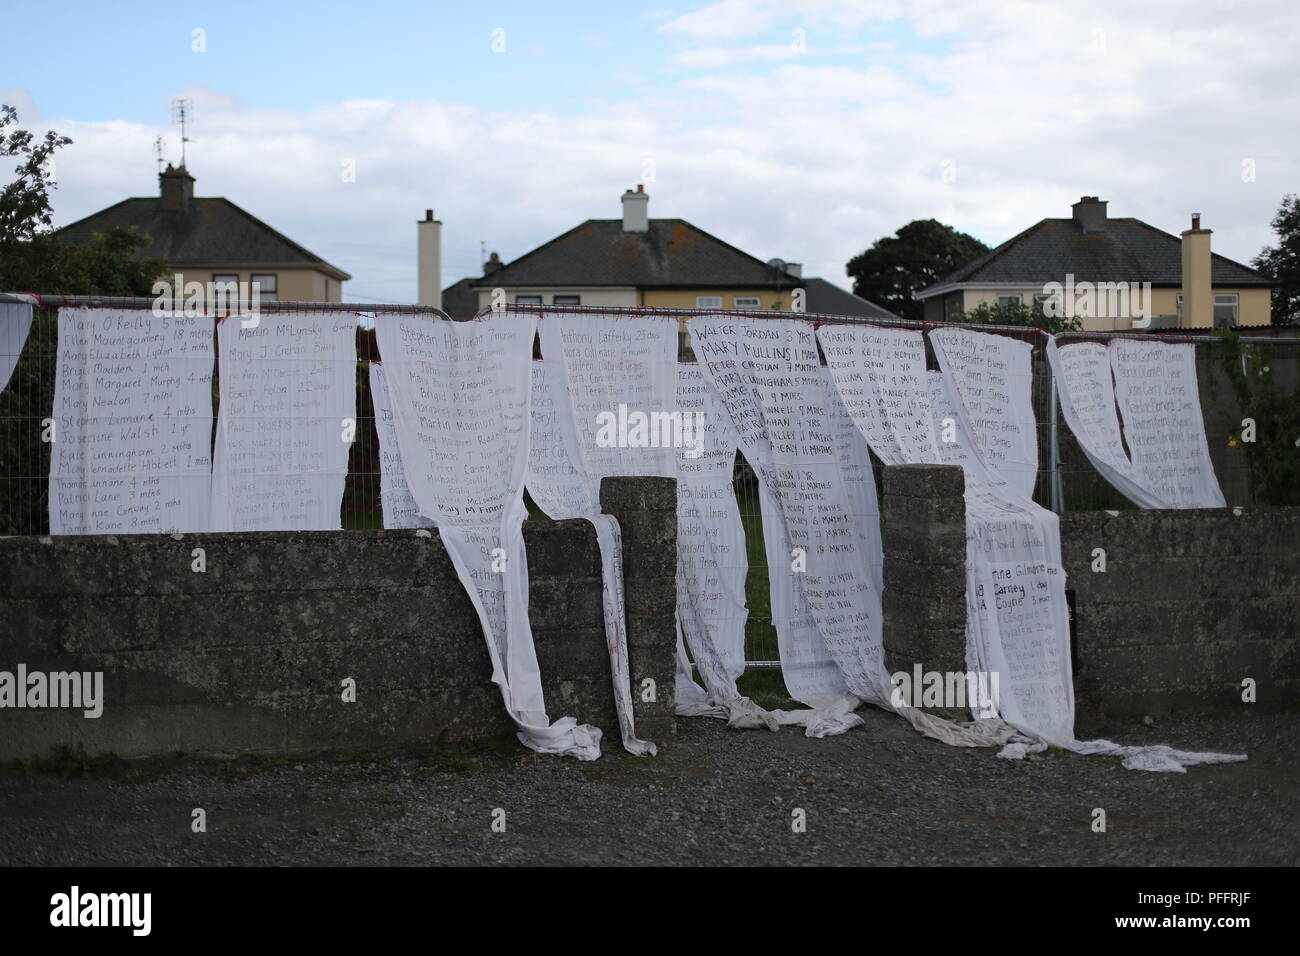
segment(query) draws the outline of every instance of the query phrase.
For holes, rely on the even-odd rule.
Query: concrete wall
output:
[[[884,552],[883,639],[886,666],[891,675],[900,671],[911,673],[915,664],[922,664],[922,671],[965,672],[965,623],[966,619],[964,478],[958,466],[902,465],[883,469],[883,548]],[[933,711],[955,719],[967,719],[969,715],[938,708]]]
[[[1077,709],[1082,722],[1112,716],[1138,716],[1180,710],[1240,710],[1243,678],[1254,678],[1258,688],[1257,707],[1270,710],[1300,708],[1300,559],[1300,508],[1161,511],[1094,512],[1062,515],[1061,534],[1068,589],[1073,592]],[[1093,572],[1093,550],[1104,550],[1106,572]]]
[[[0,538],[0,671],[103,671],[104,715],[86,720],[79,711],[0,709],[0,759],[44,753],[57,744],[82,744],[91,753],[113,751],[124,757],[174,753],[278,753],[323,750],[356,752],[481,740],[514,733],[495,684],[478,619],[438,537],[400,531]],[[570,715],[603,728],[608,748],[619,747],[602,613],[599,557],[593,527],[586,521],[526,522],[531,618],[550,717]],[[675,604],[662,605],[663,594],[675,595],[675,511],[662,509],[663,488],[639,489],[644,479],[614,479],[612,493],[627,524],[623,543],[630,553],[648,552],[625,565],[632,674],[655,679],[657,701],[646,709],[642,735],[663,744],[672,731]],[[343,703],[341,680],[356,679],[356,703]],[[194,548],[205,549],[206,573],[192,571]]]
[[[1063,557],[1072,612],[1077,724],[1084,728],[1105,720],[1179,711],[1233,711],[1241,709],[1242,679],[1255,679],[1259,709],[1300,709],[1300,563],[1300,509],[1269,509],[1095,512],[1067,514],[1060,519]],[[924,670],[960,671],[965,669],[964,515],[958,470],[947,466],[900,466],[884,468],[884,644],[890,673],[921,663]],[[1105,550],[1106,572],[1092,571],[1095,547]]]
[[[632,690],[638,735],[659,743],[671,739],[675,731],[676,578],[677,558],[676,542],[677,508],[676,481],[670,478],[604,479],[601,481],[601,510],[618,518],[622,537],[626,620]]]

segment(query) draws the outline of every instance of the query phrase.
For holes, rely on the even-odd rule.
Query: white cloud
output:
[[[698,39],[714,39],[747,36],[762,32],[769,28],[775,16],[773,5],[756,0],[722,0],[716,3],[677,17],[664,23],[661,29],[668,33],[685,35]]]
[[[711,47],[686,50],[673,55],[672,62],[676,65],[690,69],[715,69],[764,61],[788,60],[804,54],[795,50],[791,44],[769,44],[740,47]]]

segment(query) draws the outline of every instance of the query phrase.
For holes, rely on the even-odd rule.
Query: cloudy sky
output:
[[[181,143],[168,104],[182,95],[195,104],[188,159],[198,195],[227,197],[353,275],[344,294],[358,301],[413,301],[415,294],[415,221],[430,206],[444,222],[445,281],[480,272],[480,242],[509,261],[587,218],[616,218],[622,189],[645,182],[652,216],[684,218],[755,255],[804,262],[805,272],[846,284],[844,263],[871,242],[913,219],[935,217],[995,245],[1043,217],[1067,215],[1080,194],[1100,194],[1114,216],[1134,216],[1175,233],[1199,210],[1219,252],[1246,261],[1273,239],[1268,223],[1285,192],[1300,192],[1300,91],[1294,59],[1300,7],[1291,2],[935,0],[869,2],[728,0],[692,5],[587,2],[399,3],[316,0],[312,4],[95,2],[31,4],[22,18],[7,17],[0,100],[18,106],[24,126],[72,136],[57,165],[56,224],[66,224],[128,196],[156,194],[155,136],[163,135],[167,160],[178,160]]]

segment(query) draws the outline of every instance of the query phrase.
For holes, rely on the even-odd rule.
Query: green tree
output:
[[[898,229],[895,235],[878,239],[872,246],[849,261],[845,269],[854,280],[853,293],[877,303],[905,318],[922,319],[924,305],[911,296],[988,251],[988,247],[977,239],[933,219],[914,221]]]
[[[116,230],[95,236],[89,245],[64,244],[50,230],[52,218],[51,191],[56,188],[49,160],[70,140],[51,131],[40,138],[16,126],[19,117],[13,107],[0,105],[0,161],[16,157],[15,179],[0,190],[0,291],[112,295],[150,295],[153,281],[166,272],[163,261],[137,256],[149,239],[134,230]],[[29,534],[46,532],[49,444],[42,440],[45,419],[52,415],[58,315],[54,307],[36,309],[28,339],[7,388],[0,395],[0,534]]]
[[[1253,261],[1253,266],[1263,274],[1280,283],[1272,292],[1272,323],[1278,325],[1300,325],[1300,196],[1290,194],[1285,196],[1271,224],[1279,239],[1277,246],[1266,247]]]
[[[1044,311],[1042,304],[1037,302],[1031,307],[1019,302],[993,304],[981,303],[975,308],[952,318],[951,321],[1037,328],[1050,333],[1082,330],[1081,318],[1047,315]]]
[[[72,143],[69,138],[48,130],[42,139],[19,127],[16,108],[0,104],[0,160],[16,157],[15,178],[0,191],[0,291],[60,292],[65,294],[150,295],[153,281],[167,271],[161,260],[137,256],[149,239],[135,230],[119,229],[95,236],[89,245],[64,244],[50,229],[52,218],[51,191],[57,188],[51,162],[57,149]]]

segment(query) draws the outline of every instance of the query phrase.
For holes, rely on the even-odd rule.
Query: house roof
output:
[[[802,286],[804,280],[774,268],[681,219],[649,219],[646,233],[624,232],[621,219],[604,220],[590,219],[477,281],[477,286],[542,287],[620,286],[642,288],[769,288]]]
[[[309,266],[341,281],[351,279],[349,275],[224,198],[191,198],[184,210],[162,209],[160,197],[126,199],[55,231],[61,240],[76,244],[88,244],[94,235],[119,227],[135,227],[150,240],[140,251],[141,256],[156,257],[173,266],[265,263],[280,266]]]
[[[876,304],[843,289],[822,278],[807,278],[806,283],[805,308],[807,312],[865,318],[886,319],[896,319],[900,317]]]
[[[1114,281],[1149,282],[1154,286],[1181,286],[1181,239],[1135,218],[1107,218],[1105,231],[1084,233],[1074,219],[1047,218],[915,294],[916,299],[924,299],[961,285],[984,283],[1039,285],[1051,281],[1064,281],[1065,274],[1073,274],[1075,281]],[[1214,286],[1270,286],[1275,283],[1255,270],[1217,254],[1212,254],[1211,281]]]
[[[479,280],[475,278],[464,278],[449,286],[442,291],[442,310],[453,318],[465,319],[474,317],[478,311],[478,297],[471,287]]]

